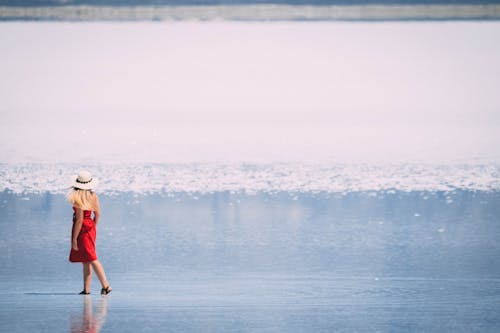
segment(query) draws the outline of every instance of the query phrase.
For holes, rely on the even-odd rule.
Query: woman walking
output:
[[[100,215],[99,201],[97,195],[93,190],[96,184],[96,180],[92,178],[89,172],[83,171],[77,176],[69,193],[69,201],[73,207],[73,220],[71,250],[69,260],[72,262],[81,262],[83,266],[83,278],[84,286],[83,291],[79,293],[85,295],[90,294],[90,288],[92,277],[92,271],[94,271],[99,279],[102,286],[101,295],[108,295],[112,290],[108,282],[103,268],[96,255],[95,249],[96,229]]]

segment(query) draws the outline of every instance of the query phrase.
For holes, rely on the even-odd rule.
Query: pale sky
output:
[[[55,162],[124,160],[168,162],[203,161],[357,161],[438,161],[483,159],[500,161],[500,42],[500,22],[460,22],[352,23],[317,22],[250,23],[226,22],[126,23],[34,23],[2,22],[0,29],[0,162],[33,160]]]

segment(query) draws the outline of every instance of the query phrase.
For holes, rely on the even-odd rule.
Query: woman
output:
[[[86,295],[90,294],[90,287],[92,276],[92,269],[97,274],[102,286],[101,295],[108,295],[112,290],[107,280],[103,267],[97,258],[95,250],[96,228],[100,215],[99,203],[97,195],[93,190],[96,184],[96,180],[92,178],[89,172],[83,171],[75,179],[71,190],[68,196],[74,212],[73,217],[73,221],[71,250],[69,260],[72,262],[81,262],[83,265],[83,272],[84,290],[79,294]]]

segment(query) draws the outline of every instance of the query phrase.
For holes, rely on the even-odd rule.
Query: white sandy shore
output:
[[[347,6],[307,6],[275,5],[263,4],[261,5],[245,5],[229,6],[225,5],[213,6],[132,6],[115,7],[107,6],[56,6],[34,7],[0,7],[0,19],[37,20],[98,21],[102,20],[121,21],[143,21],[158,20],[162,21],[183,20],[248,20],[252,21],[317,20],[439,20],[462,19],[474,20],[483,19],[500,19],[500,5],[405,5],[389,6],[385,5]]]
[[[0,164],[0,191],[10,190],[19,193],[37,193],[42,192],[63,193],[67,190],[71,175],[66,173],[86,168],[103,180],[99,185],[99,192],[109,193],[128,191],[138,193],[185,192],[208,193],[220,191],[242,191],[248,193],[285,191],[296,192],[310,191],[315,192],[384,191],[436,191],[471,190],[491,191],[500,190],[500,166],[496,164],[471,164],[443,165],[394,163],[382,165],[372,164],[326,164],[318,165],[295,163],[255,164],[121,164],[49,164],[32,163],[28,164]]]

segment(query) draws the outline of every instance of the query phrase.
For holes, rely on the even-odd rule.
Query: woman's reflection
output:
[[[95,316],[93,312],[92,301],[91,296],[84,296],[83,310],[83,314],[80,316],[72,316],[71,321],[71,333],[95,333],[99,332],[103,325],[105,321],[105,317],[107,312],[107,298],[100,298],[99,304],[97,306]]]

